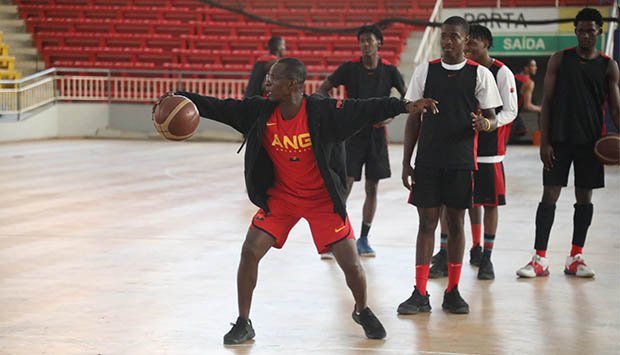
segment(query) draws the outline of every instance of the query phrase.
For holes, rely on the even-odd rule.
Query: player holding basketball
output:
[[[356,60],[347,62],[343,64],[321,84],[318,93],[327,96],[332,88],[344,84],[348,98],[390,97],[392,88],[396,88],[403,98],[407,91],[402,76],[394,65],[379,57],[378,51],[383,43],[383,35],[378,26],[361,26],[357,33],[357,37],[362,57]],[[362,167],[365,166],[365,200],[363,206],[363,214],[360,238],[356,241],[358,252],[361,256],[375,256],[375,252],[369,244],[368,236],[374,217],[377,205],[377,193],[379,180],[389,178],[391,174],[388,153],[387,138],[385,126],[390,120],[378,124],[365,127],[346,142],[347,180],[348,194],[350,194],[354,181],[361,181]]]
[[[253,338],[254,332],[249,316],[252,297],[257,280],[259,260],[272,248],[282,248],[292,227],[303,217],[308,221],[318,253],[333,252],[355,300],[353,320],[362,326],[368,338],[381,339],[386,336],[385,329],[367,305],[365,273],[357,253],[353,231],[347,217],[345,198],[347,192],[343,141],[365,126],[405,112],[419,114],[427,109],[437,110],[434,100],[422,99],[415,102],[393,98],[381,98],[362,100],[337,100],[315,95],[309,97],[303,94],[306,69],[302,62],[293,58],[285,58],[276,62],[267,76],[266,85],[269,100],[256,96],[242,101],[230,99],[223,100],[184,92],[176,93],[193,100],[202,116],[227,124],[244,134],[247,144],[245,155],[245,183],[250,200],[260,208],[253,218],[243,245],[237,278],[239,316],[233,327],[224,337],[224,344],[238,344]]]
[[[607,97],[614,125],[620,128],[620,96],[618,87],[619,72],[617,63],[596,49],[597,40],[602,32],[603,19],[601,15],[596,9],[584,8],[575,16],[574,23],[578,46],[555,53],[549,60],[544,85],[544,95],[542,104],[540,156],[544,166],[543,175],[543,195],[538,207],[536,217],[535,254],[527,265],[517,270],[517,276],[529,278],[549,275],[549,270],[546,255],[550,233],[554,220],[556,204],[563,187],[567,186],[570,166],[574,165],[575,204],[574,209],[572,247],[565,264],[564,274],[580,277],[592,277],[596,274],[585,262],[582,256],[582,252],[593,214],[592,190],[604,187],[604,166],[596,160],[593,150],[594,144],[605,132],[603,107]]]
[[[465,243],[463,225],[465,209],[471,207],[472,199],[473,172],[476,168],[475,151],[478,131],[489,132],[495,130],[498,123],[495,117],[495,108],[503,105],[492,74],[487,68],[464,57],[464,49],[469,35],[469,25],[463,18],[455,16],[444,21],[441,27],[442,58],[419,65],[414,71],[406,98],[417,99],[424,97],[439,97],[439,113],[409,116],[405,130],[402,181],[411,192],[409,202],[417,207],[419,222],[416,249],[416,284],[412,296],[398,306],[398,314],[412,314],[431,311],[428,293],[426,289],[434,241],[434,234],[439,218],[441,206],[445,204],[448,228],[448,284],[441,307],[452,313],[469,313],[469,306],[461,296],[458,289]],[[419,135],[419,141],[414,170],[411,165],[411,159]],[[475,114],[480,107],[482,113]]]
[[[466,57],[484,66],[490,70],[497,84],[502,101],[502,107],[496,109],[497,129],[490,132],[480,132],[478,136],[477,155],[478,170],[474,172],[474,206],[469,209],[473,243],[470,253],[470,264],[479,266],[477,278],[483,280],[490,280],[495,278],[491,256],[498,223],[498,206],[506,204],[503,161],[511,124],[517,115],[518,105],[515,80],[514,76],[508,67],[498,60],[490,57],[488,51],[493,43],[493,38],[489,29],[480,25],[471,25],[466,50]],[[442,247],[439,253],[433,257],[433,264],[429,273],[429,278],[447,276],[447,249],[442,240]],[[484,251],[481,245],[481,235],[482,213],[484,207]],[[447,233],[442,224],[442,236]],[[445,213],[440,217],[445,220]]]

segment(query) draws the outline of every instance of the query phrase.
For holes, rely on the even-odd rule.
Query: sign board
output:
[[[459,16],[464,18],[468,21],[481,20],[487,20],[489,21],[480,23],[490,29],[493,35],[503,33],[520,33],[529,32],[542,33],[540,32],[554,33],[559,32],[559,24],[535,25],[514,24],[500,23],[492,20],[514,20],[525,21],[558,19],[558,9],[554,7],[550,8],[540,7],[542,8],[521,8],[456,8],[442,9],[441,14],[442,20],[452,16]]]
[[[568,48],[577,46],[577,40],[574,34],[534,34],[526,33],[524,34],[517,34],[509,35],[505,34],[494,36],[493,42],[493,46],[490,51],[491,56],[543,56],[550,55],[557,51]],[[597,47],[599,50],[603,50],[605,41],[604,40],[605,35],[600,35]]]

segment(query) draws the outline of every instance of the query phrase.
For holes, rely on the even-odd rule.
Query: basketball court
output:
[[[465,264],[459,289],[470,305],[470,315],[451,315],[441,310],[442,293],[448,279],[430,280],[432,313],[412,316],[397,316],[396,307],[412,293],[417,214],[413,207],[406,204],[407,192],[400,183],[402,145],[391,145],[392,178],[380,184],[379,206],[370,237],[378,257],[363,260],[367,274],[370,305],[389,332],[385,341],[368,340],[351,318],[353,301],[336,262],[320,260],[311,241],[308,225],[303,221],[294,229],[284,250],[271,250],[261,264],[251,317],[257,334],[255,340],[241,346],[224,347],[222,338],[236,318],[236,270],[243,239],[255,208],[247,199],[243,182],[243,154],[234,154],[239,144],[206,142],[174,143],[157,140],[48,140],[0,144],[0,305],[0,354],[438,354],[562,353],[617,354],[620,335],[620,167],[606,167],[606,189],[594,191],[594,217],[583,256],[597,272],[595,279],[579,279],[565,276],[562,271],[572,235],[573,191],[571,182],[559,200],[548,253],[551,275],[546,278],[519,281],[514,272],[530,260],[534,239],[534,218],[541,193],[541,167],[536,146],[510,146],[506,160],[508,205],[500,209],[500,222],[493,259],[497,278],[493,281],[477,281],[475,268]],[[356,184],[349,203],[351,222],[358,233],[364,185]],[[471,243],[466,220],[467,249]]]

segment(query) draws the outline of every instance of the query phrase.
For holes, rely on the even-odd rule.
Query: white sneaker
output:
[[[334,259],[334,256],[332,252],[331,251],[321,254],[320,255],[321,260],[325,260]]]
[[[532,258],[532,259],[528,264],[521,268],[517,270],[516,274],[520,277],[527,278],[531,278],[545,276],[549,276],[549,268],[547,259],[536,254]]]
[[[589,278],[594,277],[595,273],[585,262],[581,254],[577,254],[574,256],[568,256],[565,265],[564,273],[568,275],[573,275],[578,277]]]

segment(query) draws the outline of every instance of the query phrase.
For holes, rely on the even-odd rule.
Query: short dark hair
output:
[[[524,68],[528,67],[533,63],[531,62],[535,62],[535,59],[534,58],[530,58],[528,59],[523,63],[522,67]]]
[[[470,26],[469,32],[470,38],[473,38],[481,40],[486,40],[488,43],[488,48],[491,48],[493,45],[493,38],[491,33],[489,29],[486,27],[482,25],[475,24]]]
[[[278,47],[283,40],[283,38],[278,36],[272,36],[268,41],[267,45],[268,45],[269,52],[274,52],[278,50]]]
[[[589,22],[592,21],[596,23],[599,27],[603,27],[603,19],[601,13],[597,9],[591,8],[582,8],[576,16],[573,23],[574,23],[575,28],[578,24],[578,22],[583,21]]]
[[[357,38],[359,42],[359,40],[361,35],[367,33],[373,34],[380,43],[383,44],[383,35],[381,30],[378,26],[374,25],[364,25],[359,28],[357,32]]]
[[[443,25],[447,25],[460,26],[465,34],[469,34],[469,23],[463,18],[459,16],[453,16],[446,19],[443,23]]]
[[[297,81],[299,85],[300,84],[304,83],[306,79],[307,73],[306,68],[303,62],[296,58],[288,57],[290,58],[283,58],[278,60],[275,64],[281,64],[285,66],[284,75],[289,80]]]

